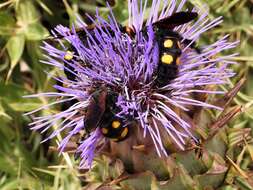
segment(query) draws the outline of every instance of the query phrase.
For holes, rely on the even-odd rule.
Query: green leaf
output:
[[[164,182],[159,185],[159,190],[167,190],[171,189],[176,190],[199,190],[199,183],[198,185],[197,181],[194,181],[184,168],[183,166],[179,164],[178,168],[176,168],[174,172],[174,176],[169,180],[165,183]]]
[[[26,29],[25,34],[27,40],[40,40],[44,39],[49,36],[49,33],[47,29],[40,24],[38,23],[35,23],[28,25]]]
[[[4,58],[1,60],[0,68],[0,72],[2,72],[8,69],[9,65],[9,60],[8,55],[2,57]]]
[[[40,16],[33,3],[31,2],[33,1],[25,0],[27,1],[22,1],[19,5],[17,11],[17,15],[18,25],[22,26],[21,27],[21,31],[25,34],[27,40],[40,40],[45,39],[45,37],[49,36],[49,34],[46,28],[41,25],[38,21],[40,18]]]
[[[253,190],[253,187],[244,179],[238,176],[238,177],[235,178],[235,183],[236,183],[239,188],[240,186],[240,189],[245,190]]]
[[[147,170],[153,172],[154,175],[160,180],[166,180],[169,176],[169,172],[168,167],[166,161],[157,156],[156,153],[149,153],[149,155],[147,157],[146,154],[140,151],[137,151],[133,150],[132,153],[132,157],[134,161],[135,169],[135,170],[139,171],[143,171]]]
[[[7,50],[11,60],[11,66],[7,76],[7,80],[8,80],[14,68],[17,64],[21,57],[23,52],[25,43],[25,39],[24,35],[20,35],[13,36],[8,40],[7,45]]]
[[[6,190],[19,188],[18,187],[18,185],[19,183],[17,179],[12,179],[14,180],[9,180],[8,183],[7,183],[2,186],[1,187],[2,190]]]
[[[229,185],[222,187],[222,189],[220,190],[238,190],[236,188]]]
[[[220,130],[216,135],[209,139],[205,142],[204,146],[206,149],[207,150],[211,152],[211,151],[216,153],[222,157],[224,157],[227,149],[227,138],[223,130]]]
[[[8,159],[8,155],[3,155],[5,156],[1,156],[0,159],[0,170],[7,173],[12,174],[10,173],[15,173],[17,172],[17,168],[11,167],[10,166],[10,165],[14,165],[15,164],[15,160],[12,158]]]
[[[12,119],[11,116],[10,116],[6,113],[5,112],[4,108],[3,107],[1,101],[0,104],[0,119],[2,117],[8,120],[11,120]]]
[[[217,188],[223,182],[227,169],[228,169],[226,165],[224,160],[219,156],[219,154],[214,153],[213,156],[213,162],[209,170],[205,173],[201,175],[196,175],[194,178],[199,181],[200,184],[202,188],[200,189],[207,189],[205,188],[210,187]]]
[[[41,107],[41,102],[36,99],[25,99],[24,97],[24,99],[18,102],[14,103],[10,103],[9,105],[13,110],[17,111],[26,112],[31,111],[39,107],[40,105]]]
[[[16,12],[16,16],[18,21],[21,26],[25,25],[25,26],[29,24],[34,23],[38,21],[40,16],[33,3],[29,0],[24,0],[26,1],[20,1],[18,8]]]
[[[155,179],[154,175],[151,172],[147,171],[142,173],[130,176],[129,179],[123,181],[121,185],[123,188],[124,189],[136,190],[134,189],[142,190],[151,190],[151,188],[152,184]]]
[[[19,60],[23,52],[24,48],[25,40],[23,35],[15,35],[17,36],[12,36],[8,41],[7,46],[7,50],[9,55],[11,59],[11,67],[14,68],[16,64]]]
[[[42,0],[37,0],[37,2],[41,7],[42,8],[48,13],[48,14],[53,15],[53,13],[48,7],[45,3],[42,2]]]
[[[0,12],[0,35],[12,35],[10,34],[14,31],[15,25],[15,21],[14,19],[9,13],[5,12]]]
[[[195,154],[194,151],[189,151],[191,152],[184,152],[180,154],[176,154],[176,158],[177,162],[178,162],[183,165],[186,170],[192,175],[195,175],[199,173],[207,170],[207,169],[203,162],[199,159],[197,159]]]
[[[23,98],[24,95],[27,94],[25,90],[25,89],[20,86],[12,84],[5,85],[2,83],[0,83],[0,100],[4,101],[10,108],[16,111],[30,111],[41,106],[42,103],[36,98]]]

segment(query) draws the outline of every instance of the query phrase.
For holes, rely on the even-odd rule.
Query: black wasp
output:
[[[106,137],[116,142],[122,141],[126,139],[129,135],[129,127],[125,121],[121,118],[116,116],[116,114],[120,112],[120,109],[116,104],[118,97],[117,93],[107,89],[100,89],[93,93],[91,98],[90,103],[87,109],[86,115],[84,119],[85,130],[89,133],[91,131],[98,126],[101,130],[102,134]]]
[[[159,48],[159,61],[157,70],[156,83],[157,87],[162,87],[168,84],[172,80],[176,78],[178,73],[178,67],[181,63],[180,58],[182,51],[180,42],[183,38],[178,32],[173,31],[174,27],[187,23],[191,21],[196,18],[197,18],[198,14],[194,12],[178,12],[153,24],[153,28],[155,32],[156,38]],[[192,41],[185,39],[184,42],[186,45]],[[193,42],[192,48],[199,52],[199,49],[195,47]]]
[[[185,24],[197,18],[198,14],[195,12],[177,12],[168,17],[160,20],[152,24],[153,29],[155,33],[155,40],[158,45],[159,49],[159,61],[157,69],[154,74],[155,80],[155,85],[158,87],[162,87],[168,84],[172,80],[176,78],[178,73],[178,67],[181,63],[180,58],[182,52],[181,48],[181,43],[180,43],[183,38],[178,32],[172,31],[176,27]],[[195,43],[192,43],[191,48],[195,49],[198,54],[200,51],[196,46],[195,48]],[[187,45],[193,41],[185,39],[183,43]],[[147,26],[141,30],[145,35],[147,32]],[[131,29],[131,36],[133,32],[134,34],[134,29]]]
[[[156,37],[155,39],[158,44],[159,50],[159,61],[157,69],[155,73],[155,85],[158,87],[162,87],[168,84],[172,80],[176,78],[178,73],[178,66],[180,63],[180,58],[182,51],[180,41],[183,39],[182,35],[172,30],[177,26],[187,23],[197,18],[198,14],[194,12],[177,12],[166,18],[160,20],[152,24],[153,29]],[[85,128],[88,133],[98,127],[100,128],[103,135],[117,142],[125,140],[129,135],[129,126],[120,118],[115,115],[121,110],[116,104],[117,94],[107,86],[107,90],[98,87],[91,97],[90,103],[86,111],[86,115],[84,121]],[[132,38],[135,38],[135,33],[134,28],[120,26],[120,30]],[[65,65],[66,69],[64,71],[68,79],[75,80],[76,78],[70,65]],[[70,62],[75,59],[74,54],[77,54],[72,46],[71,51],[67,51],[64,57],[66,61]],[[77,34],[84,45],[87,43],[87,36],[84,30],[79,30]],[[94,26],[88,26],[87,29],[90,33],[90,35],[94,35],[93,32]],[[184,43],[189,44],[191,40],[184,39]],[[190,46],[198,52],[200,51],[194,45]],[[141,30],[145,34],[147,30],[146,26]],[[113,37],[113,32],[108,28],[106,28],[110,33]],[[87,62],[85,66],[91,67]]]

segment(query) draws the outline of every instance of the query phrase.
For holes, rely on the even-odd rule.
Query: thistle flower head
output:
[[[221,16],[211,21],[208,17],[208,12],[194,8],[190,12],[198,12],[198,18],[193,21],[178,25],[170,29],[179,36],[180,50],[181,48],[180,62],[177,66],[175,77],[168,81],[162,86],[157,85],[158,72],[161,56],[161,52],[158,35],[154,24],[169,17],[177,12],[183,11],[186,0],[178,2],[174,0],[168,1],[153,0],[148,18],[144,18],[147,6],[147,1],[128,0],[128,7],[129,15],[128,26],[134,33],[133,37],[126,31],[123,26],[118,23],[112,12],[105,21],[97,12],[94,20],[90,17],[95,27],[91,28],[81,21],[78,22],[79,30],[58,25],[53,33],[62,48],[57,48],[45,42],[43,48],[46,52],[47,61],[41,62],[57,67],[69,74],[69,78],[64,75],[54,78],[63,84],[53,86],[60,92],[38,94],[37,96],[59,96],[61,99],[27,114],[29,114],[59,103],[76,101],[70,105],[67,109],[55,114],[38,117],[31,124],[33,129],[45,131],[56,124],[59,126],[46,140],[53,138],[63,131],[69,131],[58,147],[61,153],[72,136],[85,129],[85,113],[92,99],[95,92],[102,88],[110,89],[116,96],[117,117],[123,119],[130,128],[135,126],[131,126],[131,120],[137,123],[143,132],[143,138],[149,136],[153,141],[158,156],[169,156],[163,144],[162,133],[166,133],[178,147],[184,150],[187,139],[191,138],[196,140],[191,131],[192,126],[177,114],[175,107],[185,112],[189,111],[189,106],[198,106],[213,109],[223,109],[192,97],[192,93],[213,94],[222,94],[224,91],[212,90],[206,90],[205,86],[225,84],[234,74],[228,67],[233,62],[228,59],[236,55],[218,56],[219,52],[235,47],[238,42],[228,43],[228,36],[224,36],[215,43],[201,47],[194,48],[195,43],[203,33],[218,25],[222,22]],[[81,142],[77,150],[81,157],[81,167],[90,167],[95,153],[109,140],[102,133],[99,125]],[[68,44],[62,43],[64,39]],[[64,38],[59,40],[59,35]]]

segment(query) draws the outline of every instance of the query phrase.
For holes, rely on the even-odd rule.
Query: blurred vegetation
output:
[[[41,47],[43,41],[49,36],[51,30],[59,23],[69,27],[75,21],[78,15],[85,19],[85,13],[93,14],[98,6],[102,15],[106,16],[109,11],[104,0],[59,0],[55,1],[49,0],[0,0],[0,7],[0,125],[0,190],[21,189],[50,189],[54,190],[61,189],[75,190],[82,189],[82,184],[72,157],[67,154],[63,156],[58,156],[57,152],[51,147],[56,145],[55,139],[40,145],[40,142],[47,134],[42,135],[29,129],[28,124],[32,119],[23,115],[23,113],[48,103],[46,99],[26,99],[22,98],[23,95],[30,94],[52,90],[53,79],[44,72],[56,73],[55,69],[42,64],[38,61],[43,59]],[[231,129],[231,138],[235,138],[236,134],[235,130],[239,128],[253,128],[253,44],[253,0],[190,0],[191,3],[202,8],[204,4],[208,5],[210,12],[210,18],[214,18],[220,15],[224,17],[224,23],[220,26],[206,33],[199,43],[203,44],[215,41],[219,37],[229,32],[231,41],[240,40],[240,45],[233,51],[241,53],[235,60],[241,63],[232,67],[238,73],[230,82],[230,88],[242,77],[246,77],[247,81],[245,86],[235,99],[234,104],[243,105],[243,112],[232,121],[229,126]],[[125,23],[128,16],[126,0],[109,1],[117,18],[120,22]],[[238,167],[244,169],[250,167],[253,169],[252,161],[253,157],[253,142],[249,142],[252,144],[247,144],[249,154],[240,159],[240,163]],[[237,182],[238,187],[242,189],[250,189],[241,178]],[[224,190],[237,189],[232,186],[228,185],[223,187]],[[224,89],[229,88],[223,86]]]

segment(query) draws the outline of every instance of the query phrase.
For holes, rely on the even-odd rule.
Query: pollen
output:
[[[107,134],[108,133],[108,129],[107,128],[103,128],[101,129],[103,134]]]
[[[115,128],[115,129],[120,127],[121,123],[118,121],[113,121],[112,123],[112,127]]]
[[[128,128],[126,128],[128,127],[124,128],[123,132],[121,134],[121,138],[127,137],[126,136],[128,133]]]
[[[171,48],[173,45],[174,44],[172,40],[168,39],[164,41],[164,47],[167,48]]]
[[[169,64],[171,64],[173,61],[174,60],[172,55],[166,54],[162,56],[161,59],[162,63]]]
[[[70,51],[66,51],[65,56],[64,54],[64,59],[68,61],[72,60],[73,58],[73,53]]]

